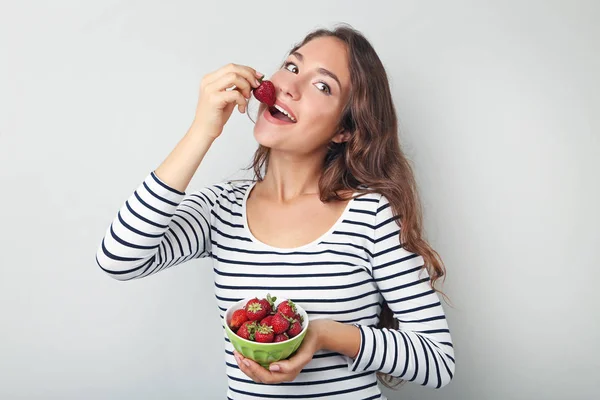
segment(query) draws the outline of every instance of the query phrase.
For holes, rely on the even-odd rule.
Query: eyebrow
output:
[[[335,80],[338,85],[340,90],[342,89],[341,84],[339,79],[336,74],[324,68],[321,67],[316,70],[320,73],[320,74],[325,75]],[[297,51],[294,52],[290,54],[294,56],[302,62],[304,62],[304,56],[300,53]]]

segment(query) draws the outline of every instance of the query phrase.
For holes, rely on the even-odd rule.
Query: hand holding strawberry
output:
[[[192,125],[193,131],[210,138],[215,139],[222,133],[224,126],[231,116],[233,109],[237,106],[240,112],[245,113],[247,106],[247,101],[251,96],[252,91],[262,85],[257,80],[262,75],[252,68],[247,66],[231,63],[203,77],[201,82],[195,116]]]

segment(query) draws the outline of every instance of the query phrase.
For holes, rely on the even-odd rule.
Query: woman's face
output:
[[[340,116],[349,96],[350,86],[350,76],[348,66],[348,58],[345,44],[338,39],[331,37],[322,37],[311,40],[286,59],[284,66],[270,77],[276,89],[276,104],[289,111],[297,122],[292,122],[286,117],[278,113],[284,121],[277,120],[277,116],[272,117],[268,107],[261,102],[254,130],[254,136],[261,145],[283,151],[297,153],[310,153],[326,147],[332,139],[337,142],[342,141],[339,126]]]

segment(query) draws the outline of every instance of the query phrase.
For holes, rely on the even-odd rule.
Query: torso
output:
[[[262,196],[255,194],[256,188],[251,191],[246,203],[246,214],[248,227],[256,239],[270,246],[281,248],[293,248],[303,246],[316,240],[328,231],[338,220],[351,200],[333,201],[326,203],[321,202],[317,194],[306,195],[300,197],[292,203],[284,205],[270,201]]]

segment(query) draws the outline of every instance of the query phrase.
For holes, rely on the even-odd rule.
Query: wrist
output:
[[[217,132],[204,126],[198,121],[194,120],[191,125],[188,131],[189,134],[194,136],[203,138],[207,140],[213,141],[222,134],[222,130]]]
[[[311,325],[315,325],[317,349],[331,351],[340,353],[352,358],[356,357],[360,348],[361,340],[360,329],[354,325],[341,323],[333,320],[324,319],[320,320],[311,321]]]

